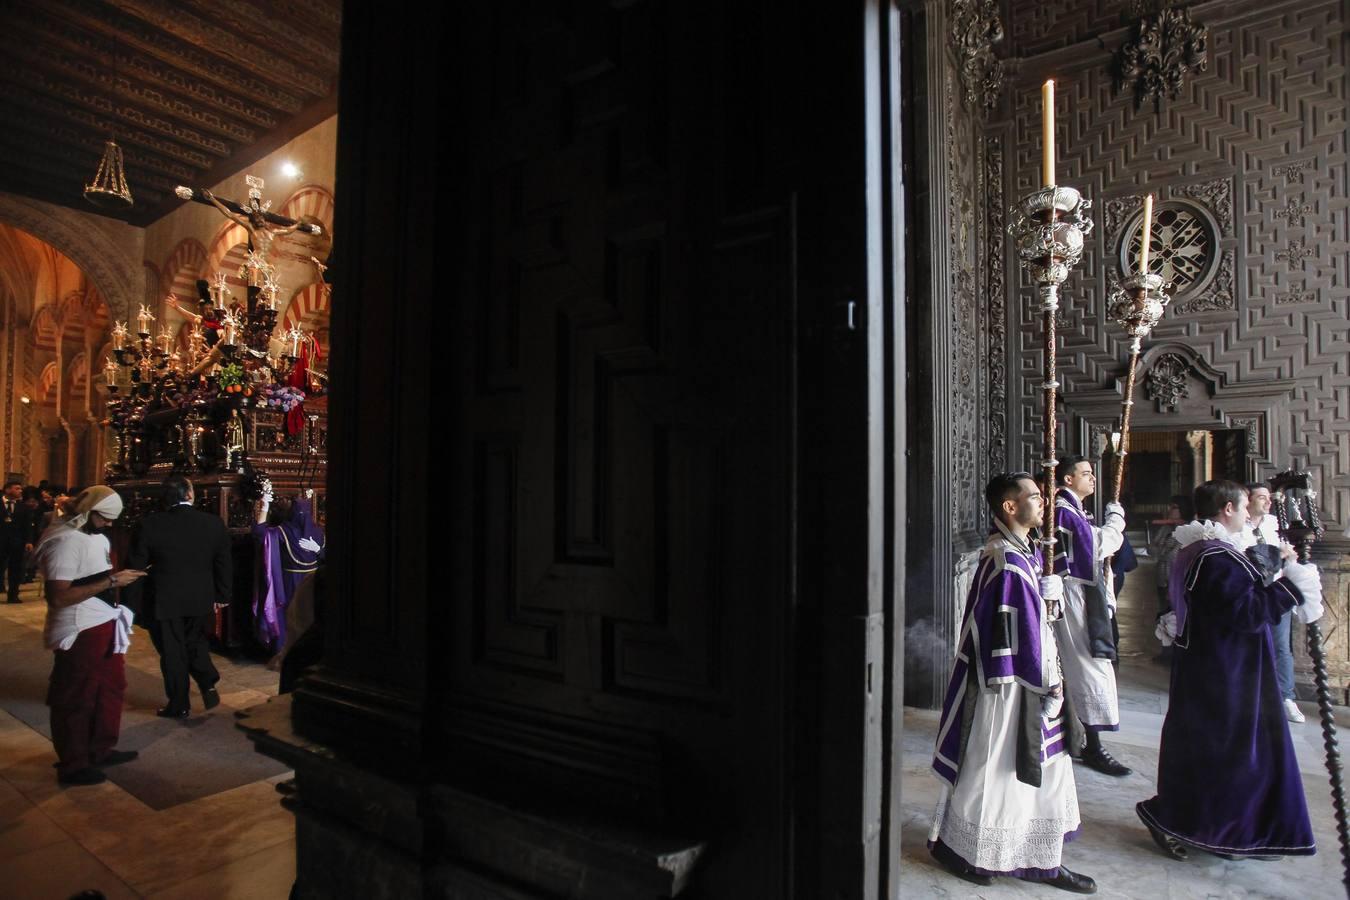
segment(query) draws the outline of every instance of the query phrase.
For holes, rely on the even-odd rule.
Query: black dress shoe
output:
[[[1104,749],[1098,750],[1084,750],[1081,759],[1082,763],[1097,771],[1110,776],[1119,777],[1130,775],[1133,771],[1117,761]]]
[[[211,710],[220,704],[220,696],[218,692],[215,688],[208,688],[201,691],[201,694],[205,710]]]
[[[159,717],[175,719],[184,719],[190,716],[190,710],[175,710],[169,707],[165,707],[157,710],[155,714]]]
[[[1158,829],[1145,818],[1142,811],[1142,803],[1136,805],[1136,811],[1155,842],[1164,853],[1173,859],[1180,861],[1188,860],[1188,850],[1181,842]]]
[[[1097,888],[1095,880],[1088,876],[1073,872],[1061,865],[1055,877],[1040,883],[1079,894],[1092,894],[1096,892]]]
[[[104,767],[116,765],[132,761],[138,757],[138,751],[132,750],[111,750],[100,760],[95,763],[96,766]]]
[[[994,883],[993,877],[979,873],[963,859],[944,844],[938,842],[930,850],[931,855],[949,873],[967,882],[988,887]]]
[[[108,778],[103,771],[93,767],[86,767],[70,773],[58,774],[58,783],[65,785],[91,785],[104,782]]]

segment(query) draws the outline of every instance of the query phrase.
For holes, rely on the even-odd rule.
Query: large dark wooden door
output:
[[[733,48],[719,46],[678,3],[578,4],[570,18],[551,6],[498,5],[478,44],[484,81],[468,119],[473,226],[456,258],[472,269],[457,356],[471,387],[459,434],[471,463],[458,491],[466,541],[452,555],[457,593],[473,600],[455,607],[451,685],[444,717],[457,749],[456,764],[516,780],[533,770],[556,791],[711,843],[702,883],[754,886],[759,897],[783,894],[787,624],[791,611],[795,310],[791,195],[733,197],[720,88]]]
[[[301,732],[379,772],[381,787],[311,789],[301,828],[301,871],[336,884],[335,870],[363,879],[366,856],[334,855],[334,821],[390,845],[402,878],[445,896],[664,896],[747,898],[877,896],[885,860],[897,850],[898,777],[882,733],[898,748],[899,718],[882,712],[902,668],[885,546],[904,510],[887,500],[886,435],[904,366],[883,354],[904,316],[887,317],[888,260],[899,240],[883,225],[889,206],[881,58],[889,41],[876,4],[792,14],[771,3],[584,2],[459,4],[420,24],[349,3],[345,21],[335,273],[350,305],[335,310],[330,515],[333,598],[324,666],[296,691],[295,720]],[[664,877],[687,864],[689,880]]]

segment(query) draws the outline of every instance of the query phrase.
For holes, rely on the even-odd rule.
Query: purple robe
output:
[[[944,702],[932,767],[938,777],[953,787],[957,780],[968,734],[969,712],[976,701],[968,689],[1015,683],[1039,695],[1047,692],[1058,673],[1047,673],[1048,663],[1042,652],[1043,604],[1039,594],[1040,551],[1026,551],[1015,546],[1010,539],[995,537],[985,548],[967,599],[960,642]],[[1041,763],[1065,752],[1062,718],[1051,725],[1042,718],[1040,759]]]
[[[286,642],[286,611],[301,581],[316,569],[320,553],[304,549],[298,542],[307,536],[322,546],[324,542],[323,530],[312,521],[312,500],[298,499],[293,503],[291,519],[278,525],[258,524],[252,528],[261,548],[258,576],[255,582],[253,608],[256,637],[273,654],[282,649]]]
[[[1066,489],[1060,489],[1057,493],[1055,514],[1057,537],[1054,573],[1091,584],[1098,581],[1098,562],[1096,558],[1096,543],[1092,524],[1076,495]]]
[[[1170,703],[1161,734],[1157,796],[1138,805],[1146,822],[1186,844],[1217,853],[1235,855],[1311,855],[1316,851],[1302,784],[1277,682],[1271,626],[1304,598],[1286,579],[1265,585],[1257,567],[1225,542],[1204,539],[1182,548],[1173,564],[1169,592],[1177,620],[1170,689]]]

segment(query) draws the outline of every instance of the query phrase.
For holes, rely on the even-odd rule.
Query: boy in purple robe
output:
[[[1169,591],[1172,607],[1159,624],[1159,637],[1174,644],[1169,706],[1161,735],[1157,796],[1136,805],[1137,812],[1160,848],[1173,859],[1186,859],[1190,847],[1228,858],[1268,859],[1316,852],[1297,762],[1282,707],[1271,629],[1289,608],[1301,622],[1317,621],[1322,611],[1320,582],[1315,567],[1289,561],[1268,576],[1242,551],[1241,531],[1247,520],[1248,495],[1242,485],[1220,479],[1204,483],[1194,491],[1198,521],[1178,528],[1173,536],[1180,546],[1171,570]]]
[[[273,514],[269,516],[272,496],[265,493],[255,506],[254,534],[259,544],[261,565],[254,593],[254,615],[256,635],[259,641],[273,653],[280,651],[286,644],[286,611],[300,583],[316,570],[324,542],[323,530],[313,520],[312,498],[299,496],[290,501],[281,500]]]
[[[966,605],[958,651],[941,716],[933,769],[943,784],[928,844],[935,859],[955,876],[976,884],[991,885],[995,875],[1016,877],[1079,893],[1095,893],[1094,879],[1070,871],[1061,864],[1063,842],[1078,832],[1080,821],[1072,764],[1065,752],[1059,658],[1051,621],[1063,596],[1059,576],[1042,577],[1041,555],[1031,542],[1030,529],[1042,519],[1043,497],[1034,479],[1027,472],[997,475],[985,489],[996,528],[984,550]]]
[[[1082,456],[1068,456],[1060,460],[1055,471],[1058,485],[1056,515],[1057,535],[1055,573],[1063,577],[1065,594],[1064,614],[1055,624],[1071,708],[1083,725],[1084,739],[1080,761],[1101,773],[1117,777],[1129,775],[1131,770],[1116,760],[1101,744],[1099,732],[1119,730],[1118,692],[1113,664],[1116,658],[1113,623],[1115,613],[1114,576],[1107,567],[1107,560],[1123,546],[1125,522],[1123,510],[1117,503],[1106,503],[1104,524],[1098,528],[1083,503],[1096,492],[1096,479],[1091,462]],[[1078,756],[1079,747],[1070,746],[1071,754]]]

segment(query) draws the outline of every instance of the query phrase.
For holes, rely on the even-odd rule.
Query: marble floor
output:
[[[1339,853],[1315,703],[1300,703],[1307,722],[1290,725],[1319,849],[1315,856],[1270,862],[1224,860],[1198,852],[1185,862],[1172,861],[1159,851],[1134,813],[1135,804],[1154,795],[1159,736],[1167,704],[1168,666],[1155,658],[1159,646],[1152,635],[1154,599],[1150,563],[1141,559],[1141,569],[1129,576],[1120,607],[1122,665],[1120,669],[1121,731],[1102,739],[1109,751],[1135,772],[1123,778],[1112,778],[1074,764],[1083,825],[1082,837],[1066,846],[1064,861],[1069,868],[1096,878],[1099,897],[1190,900],[1194,898],[1291,898],[1321,900],[1344,896]],[[905,716],[901,895],[906,898],[984,898],[1070,895],[1055,889],[1003,878],[990,887],[977,887],[950,876],[933,862],[925,847],[939,785],[929,769],[938,713],[907,708]],[[1350,746],[1350,731],[1338,726],[1340,746]],[[1339,708],[1338,722],[1350,724],[1350,711]]]
[[[286,773],[156,811],[111,781],[94,787],[61,788],[54,779],[50,740],[0,708],[0,897],[22,900],[61,900],[94,887],[110,898],[182,898],[186,900],[280,900],[287,896],[295,871],[294,819],[280,804],[275,785],[289,778]],[[1146,560],[1122,599],[1121,731],[1105,741],[1114,754],[1136,772],[1119,780],[1077,766],[1075,771],[1084,823],[1083,836],[1066,849],[1066,864],[1097,879],[1102,898],[1294,898],[1312,900],[1341,896],[1338,852],[1314,707],[1303,703],[1308,723],[1291,726],[1321,851],[1315,857],[1274,862],[1230,862],[1198,853],[1190,862],[1174,862],[1160,855],[1133,813],[1134,803],[1152,795],[1159,734],[1166,707],[1167,667],[1153,658],[1151,577]],[[928,767],[938,714],[910,708],[905,717],[901,894],[906,898],[1068,896],[1053,889],[1005,879],[982,889],[951,877],[932,862],[924,847],[938,789]],[[225,716],[274,695],[277,676],[259,664],[220,658],[222,706],[208,715]],[[27,586],[21,606],[0,605],[0,654],[13,642],[38,643],[45,607],[33,586]],[[123,732],[151,720],[163,696],[143,691],[128,695]],[[158,677],[158,660],[147,638],[138,632],[127,665]]]
[[[0,897],[22,900],[64,900],[84,890],[97,889],[109,898],[178,898],[190,900],[285,900],[294,877],[294,818],[280,803],[275,785],[290,778],[289,772],[156,811],[111,781],[96,786],[62,787],[57,784],[52,766],[54,755],[49,738],[0,708]],[[276,693],[277,675],[260,664],[217,657],[222,704],[206,716],[232,717],[234,711],[259,703]],[[35,585],[26,585],[19,605],[0,604],[0,654],[11,644],[40,645],[45,606]],[[165,701],[161,692],[129,691],[122,731],[157,723],[153,711]],[[128,667],[159,678],[158,659],[145,633],[137,631],[127,661]],[[237,733],[241,746],[248,745],[244,734]]]

